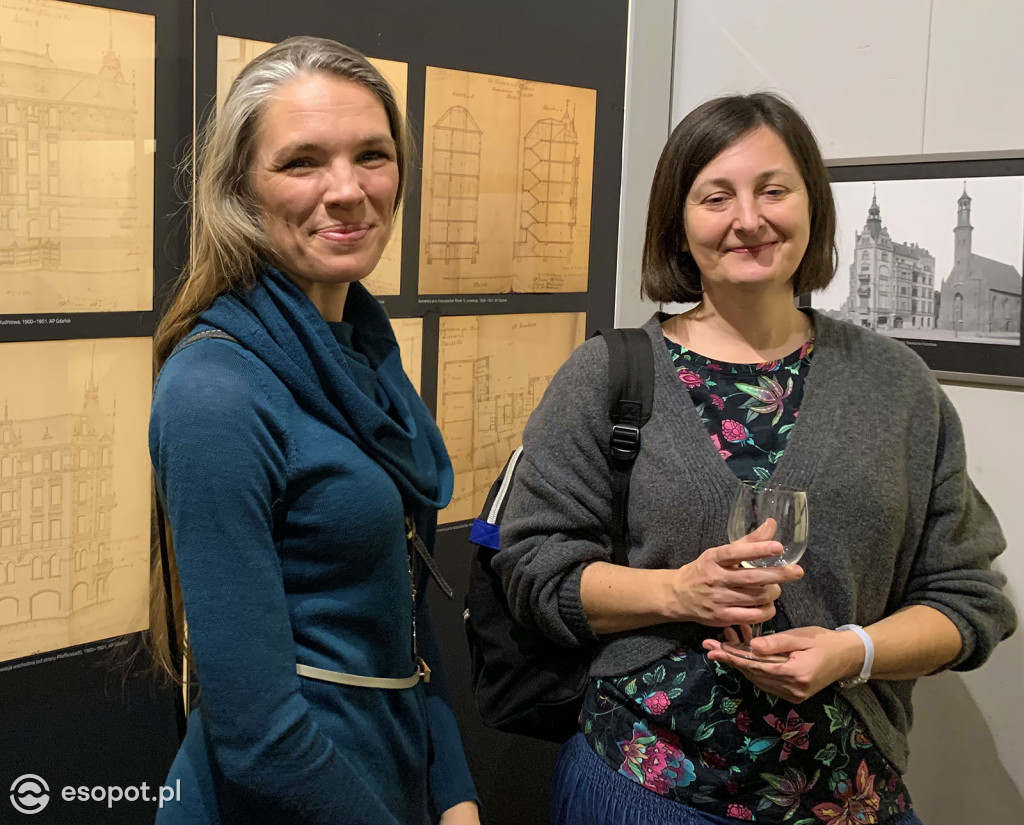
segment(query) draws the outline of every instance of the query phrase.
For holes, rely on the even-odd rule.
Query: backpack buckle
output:
[[[620,424],[614,424],[611,431],[610,445],[613,458],[624,461],[630,461],[635,460],[639,452],[640,444],[640,428],[634,425]]]

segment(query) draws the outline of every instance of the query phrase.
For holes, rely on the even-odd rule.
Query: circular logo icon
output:
[[[41,812],[47,805],[49,801],[49,789],[47,784],[41,777],[31,774],[26,774],[15,779],[11,787],[10,799],[14,808],[23,814],[35,814]]]

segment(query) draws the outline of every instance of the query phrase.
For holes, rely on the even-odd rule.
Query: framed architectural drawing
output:
[[[6,314],[150,311],[153,303],[153,218],[155,19],[152,15],[48,0],[24,0],[0,4],[0,231],[0,312]]]
[[[1024,159],[915,162],[835,167],[831,169],[837,213],[838,271],[830,287],[810,296],[810,305],[824,313],[899,339],[913,348],[941,378],[976,383],[1024,383],[1024,351],[1021,347],[1022,275],[1024,268]]]
[[[427,66],[426,72],[419,272],[420,294],[586,292],[587,285],[596,103],[596,90]]]
[[[152,351],[150,338],[0,343],[0,386],[19,388],[6,396],[0,409],[0,662],[139,631],[148,627],[150,527],[150,464],[146,445]],[[47,379],[27,382],[18,378],[27,372]]]
[[[557,369],[585,339],[585,313],[576,313],[510,314],[479,316],[450,316],[441,318],[438,354],[437,420],[455,469],[455,487],[451,502],[439,515],[439,524],[470,520],[483,508],[490,486],[511,453],[521,442],[523,429]]]

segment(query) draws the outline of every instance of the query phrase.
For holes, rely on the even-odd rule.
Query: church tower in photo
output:
[[[1014,266],[975,254],[972,249],[974,227],[971,223],[971,210],[972,198],[968,195],[965,183],[963,192],[957,202],[957,221],[954,231],[954,262],[952,270],[942,286],[938,327],[955,333],[1020,334],[1022,277]]]

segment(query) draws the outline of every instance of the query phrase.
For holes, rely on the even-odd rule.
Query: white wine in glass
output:
[[[744,561],[741,566],[749,568],[783,566],[797,563],[806,551],[809,523],[806,492],[769,483],[762,485],[743,482],[735,497],[728,524],[728,537],[731,543],[737,541],[750,533],[770,518],[776,522],[776,532],[769,540],[776,540],[784,546],[782,555]],[[758,656],[747,642],[726,643],[721,646],[730,654],[753,661],[776,663],[786,662],[787,657],[778,655]],[[751,625],[751,637],[755,638],[760,635],[761,623]]]

